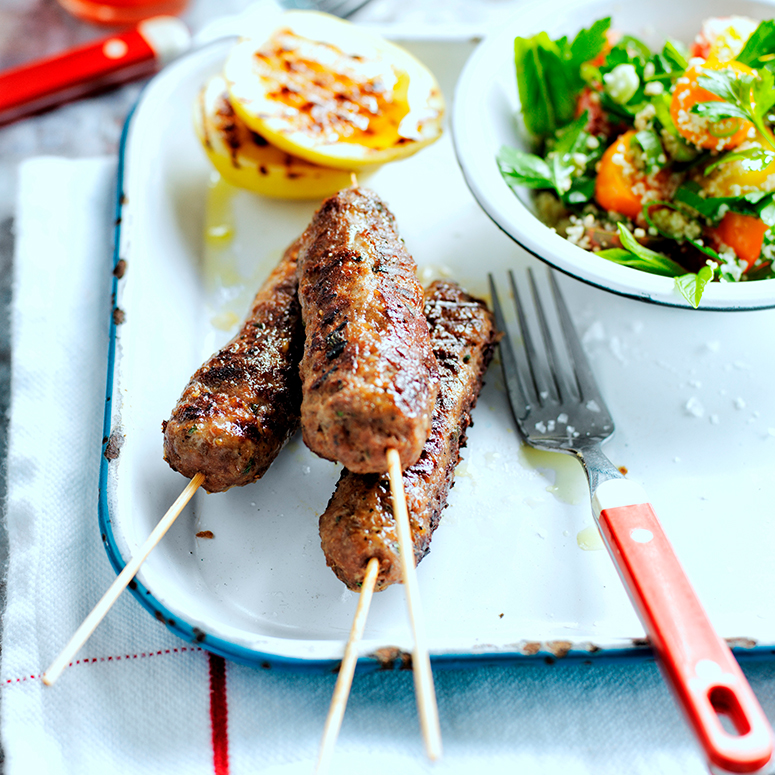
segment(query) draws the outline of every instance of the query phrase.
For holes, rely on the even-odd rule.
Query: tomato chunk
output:
[[[755,217],[728,211],[716,227],[710,230],[710,235],[715,241],[720,242],[734,250],[737,256],[747,264],[746,271],[750,269],[760,255],[764,236],[769,227],[760,219]]]
[[[618,213],[637,221],[641,221],[642,207],[645,202],[662,198],[661,188],[664,184],[664,174],[660,172],[653,176],[648,176],[635,166],[631,144],[636,132],[631,130],[622,134],[605,151],[598,166],[595,184],[595,200],[605,210]]]

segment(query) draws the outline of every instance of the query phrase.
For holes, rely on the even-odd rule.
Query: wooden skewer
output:
[[[107,591],[80,626],[60,654],[42,676],[43,683],[51,687],[85,643],[125,588],[137,573],[144,560],[165,534],[204,480],[204,474],[198,472],[191,480],[169,509],[137,552],[129,561],[110,586]]]
[[[379,570],[379,560],[375,556],[369,560],[362,584],[357,606],[334,691],[322,738],[321,745],[315,771],[319,775],[323,775],[328,771],[336,740],[339,733],[351,686],[357,659],[357,648],[363,634]]]
[[[412,539],[407,508],[399,452],[390,448],[387,452],[388,472],[399,541],[399,549],[404,586],[414,638],[414,648],[412,660],[414,681],[421,727],[428,757],[433,761],[441,757],[442,747],[437,705],[428,649],[425,640],[422,611],[416,574]]]

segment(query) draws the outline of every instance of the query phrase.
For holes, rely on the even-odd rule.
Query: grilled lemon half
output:
[[[231,184],[267,196],[286,199],[320,199],[326,197],[352,184],[349,171],[324,167],[307,161],[271,145],[265,138],[248,128],[234,110],[230,101],[226,83],[222,76],[214,76],[202,88],[194,105],[194,124],[196,132],[212,164],[224,179]]]
[[[247,126],[280,149],[323,166],[350,170],[364,168],[407,157],[439,138],[445,103],[436,79],[426,67],[405,50],[343,20],[319,12],[293,11],[284,14],[272,35],[265,42],[247,38],[236,45],[225,63],[224,72],[232,107]]]

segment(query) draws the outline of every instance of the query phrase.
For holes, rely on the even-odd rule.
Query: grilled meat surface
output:
[[[482,380],[499,337],[492,315],[485,303],[469,295],[453,282],[436,281],[426,290],[424,311],[429,325],[431,342],[440,373],[440,388],[433,413],[432,428],[418,461],[403,472],[416,563],[428,553],[432,534],[437,526],[449,492],[471,420],[470,415],[482,387]],[[369,560],[376,556],[381,564],[375,589],[380,590],[401,580],[397,530],[394,519],[388,477],[377,473],[359,474],[344,470],[319,524],[322,547],[328,564],[340,580],[353,590],[359,590]]]
[[[190,478],[200,471],[206,475],[202,486],[210,493],[248,484],[260,478],[299,426],[301,386],[298,370],[304,343],[304,335],[297,295],[296,271],[299,245],[298,240],[287,249],[282,259],[254,298],[250,312],[238,334],[194,374],[168,420],[162,424],[164,436],[164,458],[173,469]]]
[[[403,469],[416,462],[430,431],[432,412],[438,388],[437,368],[430,344],[427,321],[422,313],[423,294],[416,277],[416,265],[397,233],[394,216],[375,193],[352,186],[323,202],[301,239],[298,265],[300,302],[307,339],[300,368],[303,388],[301,415],[303,439],[310,449],[325,459],[338,461],[355,473],[387,471],[386,451],[394,447],[399,453]]]

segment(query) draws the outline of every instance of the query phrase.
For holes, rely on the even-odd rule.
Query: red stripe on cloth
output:
[[[222,657],[209,653],[210,699],[210,706],[214,775],[229,775],[228,719],[228,708],[226,674],[226,663]]]

